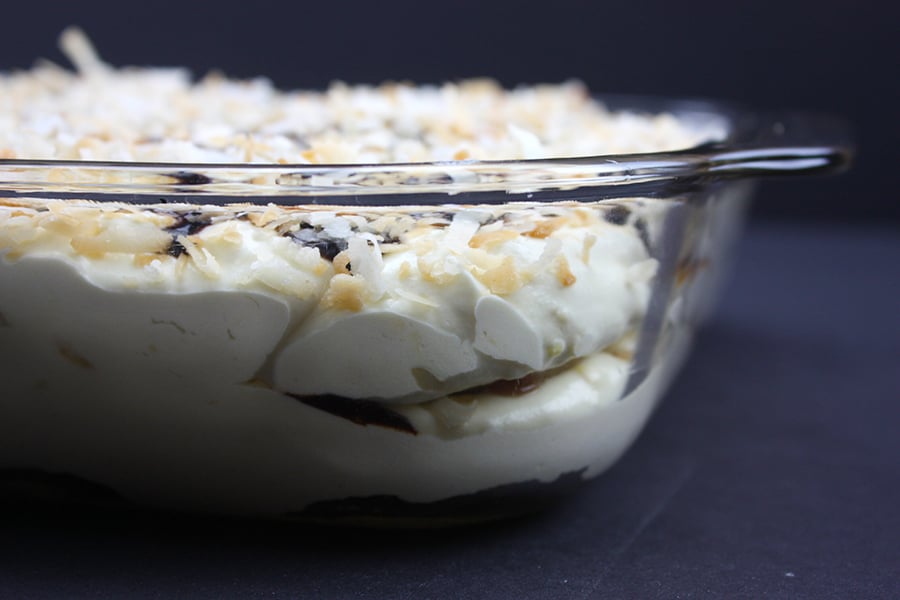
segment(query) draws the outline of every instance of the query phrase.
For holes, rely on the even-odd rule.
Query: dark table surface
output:
[[[426,532],[404,532],[313,529],[296,525],[78,509],[7,506],[0,514],[0,596],[7,598],[51,597],[136,598],[218,597],[433,598],[688,598],[701,597],[900,598],[900,231],[884,229],[793,228],[756,224],[748,230],[719,311],[699,337],[693,356],[638,442],[613,469],[555,508],[534,517],[474,528]]]

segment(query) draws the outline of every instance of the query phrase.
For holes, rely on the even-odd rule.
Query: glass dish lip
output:
[[[15,197],[70,198],[137,203],[162,202],[321,204],[354,204],[359,205],[460,203],[464,201],[498,203],[520,200],[539,201],[589,193],[592,198],[634,195],[671,195],[717,180],[766,176],[834,172],[848,166],[854,152],[847,123],[827,115],[799,112],[767,114],[755,113],[736,103],[704,99],[682,99],[653,96],[603,94],[594,97],[612,110],[625,110],[640,113],[669,113],[689,123],[700,121],[723,136],[690,148],[659,152],[512,160],[479,160],[365,164],[303,164],[140,162],[38,159],[0,159],[0,193]]]

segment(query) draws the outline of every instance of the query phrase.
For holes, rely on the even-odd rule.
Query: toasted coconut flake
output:
[[[327,309],[343,310],[353,312],[359,312],[364,308],[365,286],[363,281],[350,275],[342,274],[338,274],[331,279],[328,287],[322,298],[321,305]]]
[[[80,73],[87,76],[105,74],[111,71],[110,67],[101,61],[95,49],[89,39],[81,29],[76,27],[67,27],[60,36],[59,47]]]
[[[591,234],[586,235],[583,243],[582,254],[582,260],[586,266],[590,264],[591,250],[597,241],[597,236]]]
[[[558,280],[563,287],[568,287],[576,283],[576,278],[570,268],[568,261],[564,255],[558,255],[555,261],[555,273]]]
[[[375,300],[384,293],[384,284],[382,275],[383,261],[377,240],[372,234],[364,234],[349,238],[348,244],[348,254],[353,273],[363,278],[366,282]]]
[[[473,236],[469,241],[468,245],[473,248],[481,248],[490,249],[490,248],[519,237],[519,232],[506,229],[500,229],[492,231],[481,231]]]
[[[538,221],[530,231],[526,232],[526,235],[533,238],[544,239],[550,236],[555,231],[564,225],[567,220],[563,218],[559,217]]]
[[[516,268],[512,257],[507,256],[502,261],[500,265],[475,276],[493,293],[499,295],[507,295],[516,291],[522,287],[523,283],[523,278]]]

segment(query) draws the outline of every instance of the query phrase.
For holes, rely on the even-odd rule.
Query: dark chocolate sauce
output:
[[[391,235],[386,233],[380,235],[381,238],[380,243],[383,245],[398,244],[402,243],[402,239],[396,236]]]
[[[168,247],[165,252],[170,256],[177,259],[187,251],[184,246],[174,238]]]
[[[175,223],[164,230],[172,235],[172,239],[165,253],[177,259],[186,252],[186,248],[178,240],[178,236],[186,236],[193,235],[201,231],[212,223],[211,218],[200,211],[189,211],[187,212],[175,212],[171,214],[175,219]]]
[[[212,222],[209,216],[200,211],[189,211],[187,212],[177,212],[173,214],[176,220],[174,224],[166,228],[165,231],[177,235],[193,235],[201,231],[205,228],[212,224]]]
[[[201,185],[210,183],[213,181],[207,176],[199,173],[187,171],[177,171],[179,172],[169,173],[167,175],[177,180],[178,183],[184,185]]]
[[[620,205],[616,205],[605,212],[604,219],[609,223],[616,225],[625,225],[627,222],[631,212],[627,207]]]
[[[520,378],[505,380],[497,380],[487,384],[467,389],[457,393],[460,395],[467,395],[484,393],[502,396],[517,397],[532,392],[539,388],[546,380],[571,367],[571,363],[540,372],[532,372]]]
[[[356,424],[365,426],[370,425],[385,427],[417,436],[417,431],[406,417],[391,410],[380,403],[372,400],[347,398],[330,394],[305,396],[287,393],[285,394],[309,406],[348,420]]]
[[[651,249],[649,234],[646,221],[642,218],[638,218],[634,223],[634,226],[637,231],[640,238],[643,244],[648,251],[648,253]]]
[[[296,242],[304,246],[317,249],[323,259],[333,261],[337,254],[347,249],[348,245],[348,240],[344,238],[335,238],[327,235],[318,228],[315,228],[308,224],[302,223],[300,230],[290,232],[286,235]]]
[[[465,393],[487,393],[497,395],[514,397],[523,395],[533,391],[540,387],[547,377],[547,373],[539,372],[530,373],[521,378],[509,380],[498,380],[480,387],[464,392]]]

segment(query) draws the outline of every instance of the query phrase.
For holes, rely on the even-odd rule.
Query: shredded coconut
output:
[[[424,86],[396,83],[371,86],[336,83],[323,92],[277,90],[268,79],[232,80],[213,72],[195,83],[186,70],[174,68],[114,68],[101,60],[82,31],[70,27],[62,35],[59,44],[76,68],[75,73],[43,60],[30,71],[0,75],[0,158],[186,162],[324,164],[545,158],[670,150],[688,147],[709,139],[712,133],[687,126],[671,115],[638,115],[610,111],[592,98],[579,82],[504,89],[494,81],[483,79]]]

